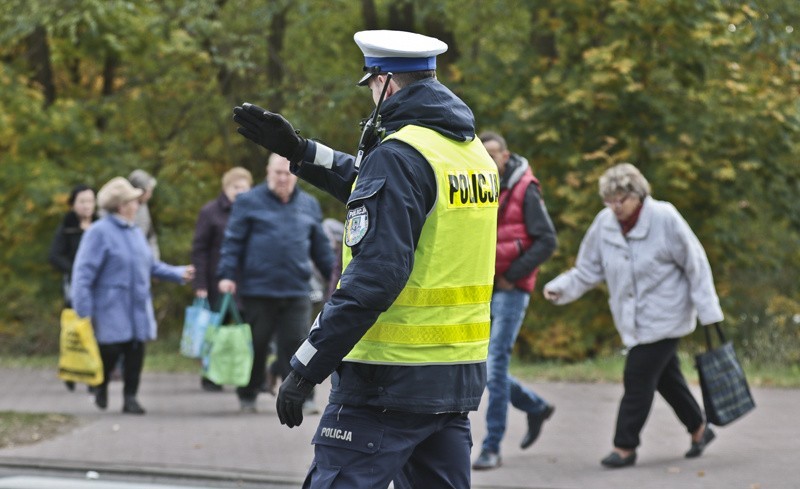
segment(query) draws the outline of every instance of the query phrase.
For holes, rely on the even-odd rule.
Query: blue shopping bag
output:
[[[191,358],[200,358],[206,331],[210,325],[219,323],[220,314],[211,310],[208,300],[203,298],[195,298],[193,304],[185,309],[185,315],[184,326],[180,346],[180,353]]]

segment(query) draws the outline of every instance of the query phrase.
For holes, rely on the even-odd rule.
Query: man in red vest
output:
[[[486,417],[487,431],[480,455],[472,465],[475,470],[495,469],[501,466],[500,446],[506,427],[508,402],[527,414],[528,430],[521,442],[521,448],[525,449],[532,445],[538,436],[543,422],[552,415],[554,408],[535,393],[522,385],[508,373],[510,357],[534,288],[539,265],[551,256],[556,246],[555,230],[542,199],[539,183],[534,176],[526,159],[509,151],[503,136],[492,132],[484,132],[479,137],[496,164],[501,178],[499,203],[495,279],[491,305],[491,334],[487,364],[489,400]]]

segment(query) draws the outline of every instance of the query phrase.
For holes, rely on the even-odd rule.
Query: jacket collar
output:
[[[512,153],[506,164],[506,166],[503,177],[501,177],[501,188],[513,188],[519,181],[525,173],[530,167],[527,159],[519,155]]]
[[[230,210],[232,206],[232,202],[228,198],[224,192],[221,192],[217,198],[217,203],[221,210],[226,212]]]
[[[642,204],[642,208],[637,223],[627,234],[627,239],[634,239],[638,240],[645,239],[648,234],[652,220],[653,206],[651,196],[646,196]],[[606,217],[603,221],[604,239],[613,244],[620,246],[627,246],[626,236],[623,236],[620,225],[612,211],[606,208],[600,213],[605,213]]]
[[[115,213],[112,213],[107,217],[118,226],[124,228],[132,228],[136,227],[136,224],[128,221],[123,218],[119,215]]]

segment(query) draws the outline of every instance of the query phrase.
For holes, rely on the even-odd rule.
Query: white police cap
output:
[[[364,70],[365,74],[357,85],[366,85],[370,77],[378,73],[423,71],[436,69],[436,56],[445,52],[448,48],[447,44],[435,38],[411,32],[388,30],[370,30],[355,33],[354,40],[364,54],[365,60]]]

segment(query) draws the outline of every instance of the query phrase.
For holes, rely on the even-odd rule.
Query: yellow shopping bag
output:
[[[58,377],[63,380],[85,383],[91,386],[95,386],[103,383],[103,365],[91,323],[90,318],[80,318],[73,309],[63,309],[61,316],[60,351]]]

